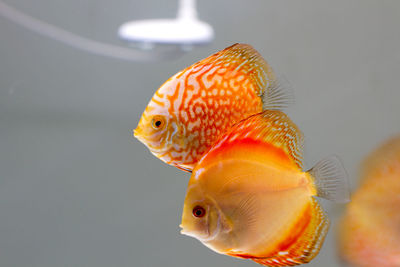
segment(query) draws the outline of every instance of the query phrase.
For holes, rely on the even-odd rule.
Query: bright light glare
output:
[[[119,32],[120,37],[125,40],[135,42],[142,42],[166,44],[187,44],[192,45],[209,43],[213,38],[213,29],[207,24],[203,22],[194,20],[162,19],[156,20],[149,20],[128,22],[120,27]]]
[[[142,44],[142,48],[151,48],[156,44],[165,44],[180,45],[183,47],[189,47],[192,45],[206,44],[212,41],[214,34],[213,28],[208,24],[197,19],[197,14],[195,6],[195,0],[180,0],[179,5],[177,19],[159,19],[135,21],[128,22],[122,25],[119,30],[119,34],[120,38],[126,41]]]

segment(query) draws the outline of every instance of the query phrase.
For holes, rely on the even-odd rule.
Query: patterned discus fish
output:
[[[187,171],[191,171],[202,155],[212,145],[219,135],[225,132],[231,125],[251,115],[266,109],[281,109],[293,102],[290,87],[280,85],[272,69],[256,50],[247,44],[235,44],[202,60],[179,72],[168,80],[158,89],[146,108],[133,135],[146,145],[152,153],[166,163]]]
[[[195,238],[211,249],[222,254],[252,260],[265,266],[291,266],[309,262],[317,255],[323,242],[329,226],[328,219],[314,196],[318,196],[338,202],[348,201],[347,175],[336,156],[322,161],[309,171],[303,173],[301,151],[303,136],[295,124],[281,111],[264,111],[236,124],[214,144],[199,162],[193,171],[188,187],[182,214],[181,233]]]
[[[376,266],[385,267],[400,266],[400,135],[388,141],[376,150],[370,154],[364,162],[361,172],[362,184],[359,189],[355,192],[351,203],[347,206],[346,211],[341,221],[338,241],[340,256],[352,266],[362,266],[369,267]]]

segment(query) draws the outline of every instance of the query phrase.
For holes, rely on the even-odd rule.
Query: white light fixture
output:
[[[123,60],[147,62],[145,61],[156,61],[176,58],[182,55],[184,51],[178,47],[167,47],[153,51],[141,51],[96,41],[73,33],[28,15],[8,5],[0,0],[0,17],[3,17],[23,27],[36,33],[83,51],[94,54]]]
[[[195,0],[179,0],[179,5],[177,18],[173,19],[158,19],[135,21],[128,22],[122,25],[119,29],[119,34],[120,38],[126,41],[137,44],[144,49],[150,49],[157,44],[165,44],[181,46],[182,49],[189,49],[195,45],[208,44],[213,40],[214,34],[213,28],[208,24],[197,19],[197,14],[195,4]]]

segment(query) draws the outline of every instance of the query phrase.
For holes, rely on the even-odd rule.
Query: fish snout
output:
[[[182,224],[179,225],[180,231],[180,233],[184,235],[185,235],[185,229],[184,229]]]
[[[191,235],[190,235],[190,231],[188,231],[188,230],[184,228],[183,224],[181,224],[179,225],[180,231],[180,232],[182,235],[193,236]]]
[[[138,138],[140,134],[140,130],[137,128],[133,130],[133,133],[134,137]]]
[[[180,225],[181,229],[180,232],[183,236],[184,235],[195,238],[200,240],[197,235],[193,232],[189,231],[185,229]]]
[[[140,141],[142,143],[146,145],[147,145],[146,139],[144,135],[143,134],[142,130],[138,128],[134,129],[133,132],[134,137]]]
[[[135,138],[136,138],[143,143],[144,143],[145,140],[142,129],[141,130],[138,126],[137,128],[133,130],[133,134]]]

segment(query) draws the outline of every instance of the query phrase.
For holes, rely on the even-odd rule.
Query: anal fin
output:
[[[269,257],[249,258],[252,260],[262,265],[269,266],[293,266],[308,263],[318,254],[323,243],[329,227],[329,220],[316,199],[312,198],[311,204],[311,212],[306,216],[310,216],[310,220],[307,227],[297,240],[286,250],[277,252],[277,254]]]

